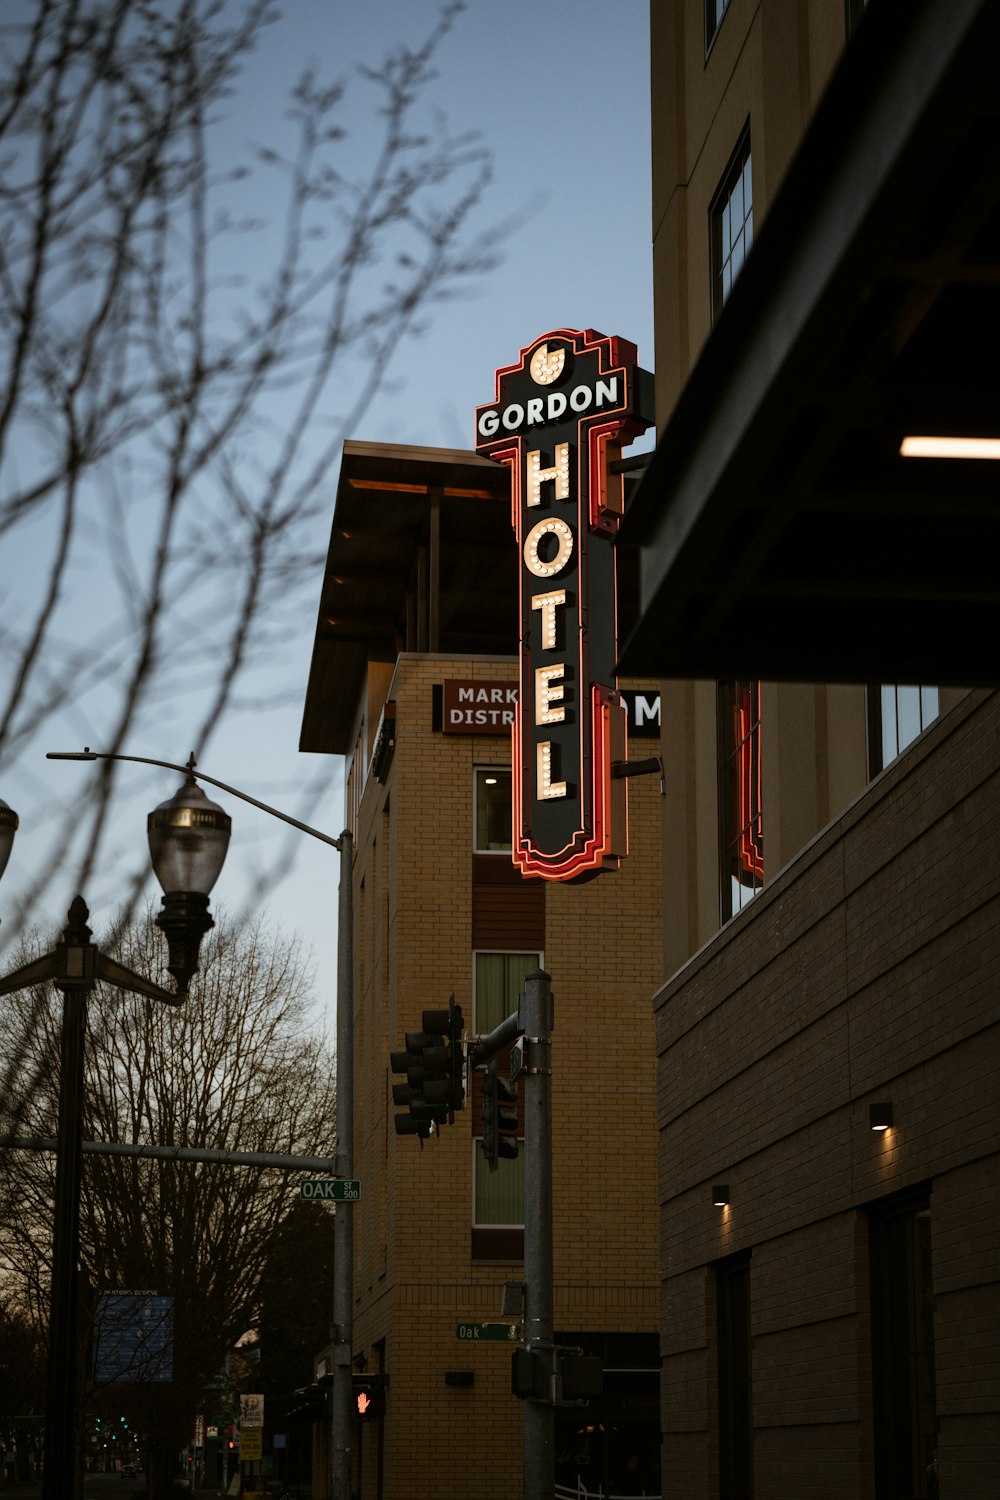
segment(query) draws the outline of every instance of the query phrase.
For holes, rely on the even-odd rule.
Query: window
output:
[[[706,58],[710,51],[724,15],[728,8],[730,0],[705,0],[705,40]]]
[[[753,1496],[750,1293],[750,1257],[744,1255],[716,1267],[716,1334],[719,1446],[719,1500],[751,1500]]]
[[[868,689],[869,727],[869,757],[873,775],[885,768],[914,741],[921,732],[938,717],[940,711],[939,690],[936,686],[905,686],[885,684]]]
[[[509,767],[480,768],[475,771],[475,814],[474,847],[476,853],[512,852],[512,774]]]
[[[366,767],[364,758],[365,724],[363,718],[352,757],[349,763],[345,786],[345,816],[347,829],[353,834],[357,832],[359,814],[366,778]]]
[[[495,1172],[491,1172],[476,1139],[474,1150],[473,1255],[480,1258],[519,1259],[523,1257],[524,1156],[521,1150],[516,1159],[501,1159]],[[474,956],[474,996],[473,1023],[476,1034],[482,1035],[491,1031],[516,1009],[525,976],[540,965],[541,955],[537,953],[477,952]],[[481,1130],[481,1079],[477,1073],[474,1084],[473,1130]],[[505,1073],[509,1068],[509,1054],[500,1054],[496,1059],[498,1068]]]
[[[869,1245],[875,1493],[879,1500],[922,1500],[938,1494],[936,1467],[936,1414],[930,1200],[927,1191],[903,1197],[871,1213],[869,1220]]]
[[[712,307],[713,321],[718,318],[752,244],[753,232],[752,189],[752,169],[749,128],[746,128],[710,209],[711,234]]]
[[[764,883],[764,868],[761,805],[761,764],[760,683],[752,680],[739,680],[719,685],[720,759],[720,813],[722,856],[722,919],[726,920],[747,905]]]

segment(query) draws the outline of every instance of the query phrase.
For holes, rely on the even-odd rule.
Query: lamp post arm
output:
[[[56,950],[22,966],[0,979],[0,997],[54,979],[59,973],[59,952]]]
[[[193,758],[187,766],[152,758],[112,753],[93,752],[88,747],[82,752],[47,752],[46,759],[85,761],[104,759],[145,764],[172,770],[208,783],[291,825],[301,831],[333,847],[339,851],[341,847],[341,840],[326,834],[224,782],[204,773],[196,768]]]
[[[99,978],[126,991],[137,993],[153,1000],[175,1006],[183,1004],[187,998],[187,991],[175,992],[166,989],[125,967],[102,952],[96,954],[96,971]]]
[[[187,998],[186,992],[176,993],[168,990],[127,968],[97,949],[88,944],[93,958],[93,975],[85,981],[88,987],[96,977],[125,990],[138,993],[148,998],[175,1006],[182,1004]],[[0,997],[50,981],[73,982],[74,976],[66,972],[65,957],[65,944],[61,944],[57,949],[14,970],[0,979]]]

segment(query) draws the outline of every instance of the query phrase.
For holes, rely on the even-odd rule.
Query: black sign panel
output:
[[[515,723],[514,776],[514,862],[523,872],[560,880],[615,866],[626,848],[625,783],[611,778],[612,761],[624,755],[625,725],[615,674],[617,651],[614,541],[622,512],[622,484],[609,465],[652,421],[652,378],[638,368],[635,346],[594,332],[561,329],[541,336],[523,350],[518,363],[497,372],[495,400],[477,409],[477,450],[511,468],[513,523],[521,555],[519,700]]]

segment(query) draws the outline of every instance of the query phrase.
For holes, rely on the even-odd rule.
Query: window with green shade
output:
[[[489,1033],[517,1008],[526,975],[541,965],[541,955],[536,952],[477,952],[474,956],[474,1031],[480,1036]],[[484,1227],[510,1229],[520,1228],[523,1224],[524,1180],[524,1156],[521,1150],[516,1159],[500,1159],[496,1171],[491,1172],[477,1139],[474,1143],[474,1185],[473,1224],[476,1229]],[[509,1070],[509,1055],[503,1052],[495,1061],[502,1071]],[[476,1108],[472,1125],[477,1135],[481,1130],[481,1108]]]

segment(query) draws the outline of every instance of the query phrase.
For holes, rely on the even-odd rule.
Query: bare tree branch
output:
[[[328,1156],[334,1147],[335,1117],[331,1060],[322,1041],[304,1025],[310,986],[297,943],[270,936],[260,925],[221,919],[203,944],[202,965],[184,1007],[159,1006],[102,986],[91,1001],[86,1054],[85,1137],[102,1141]],[[293,1175],[288,1169],[86,1155],[81,1201],[81,1261],[94,1293],[148,1289],[174,1298],[174,1366],[169,1409],[188,1422],[191,1404],[240,1337],[256,1326],[270,1244],[292,1201]],[[0,1152],[0,1216],[6,1226],[0,1268],[26,1314],[37,1315],[50,1272],[53,1159],[43,1153]],[[34,1135],[52,1136],[58,1108],[59,996],[26,994],[0,1014],[0,1040],[15,1039],[21,1068],[5,1090],[4,1135],[14,1118]],[[162,940],[149,911],[121,929],[110,951],[139,973],[158,975]],[[174,1452],[186,1433],[163,1430],[163,1388],[146,1390],[148,1425]]]
[[[478,283],[494,264],[498,232],[475,230],[489,178],[490,159],[476,138],[454,136],[431,110],[435,59],[463,6],[449,2],[422,43],[395,46],[381,62],[330,82],[307,70],[289,92],[294,145],[264,143],[243,163],[220,153],[221,129],[242,65],[276,14],[267,0],[47,0],[0,32],[0,535],[5,556],[30,557],[31,588],[19,567],[0,582],[0,766],[19,766],[43,726],[70,709],[107,752],[125,749],[170,706],[173,730],[199,757],[253,686],[255,668],[282,660],[290,619],[312,614],[319,544],[341,448],[384,383],[402,342],[420,331],[438,303]],[[118,771],[104,761],[83,806],[66,810],[59,876],[82,889],[106,846]],[[371,97],[370,128],[353,140],[345,128],[345,100],[359,87]],[[4,939],[18,935],[50,881],[43,874],[3,925]],[[98,579],[96,609],[82,604]]]

